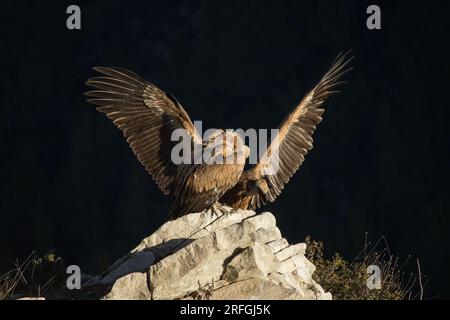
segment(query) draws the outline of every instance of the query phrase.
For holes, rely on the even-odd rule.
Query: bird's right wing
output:
[[[180,172],[178,166],[174,164],[171,158],[172,147],[178,142],[171,141],[172,132],[176,129],[185,129],[192,143],[201,144],[202,140],[185,110],[174,98],[139,76],[125,69],[112,67],[97,67],[93,69],[104,75],[89,79],[86,84],[97,89],[85,93],[90,97],[87,101],[97,106],[97,110],[106,114],[123,133],[134,153],[141,163],[152,177],[164,194],[170,194],[175,190]]]

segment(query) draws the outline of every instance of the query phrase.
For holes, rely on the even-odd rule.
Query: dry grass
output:
[[[329,260],[324,257],[322,242],[306,239],[308,245],[306,254],[308,259],[316,265],[316,270],[313,276],[314,280],[321,284],[324,289],[332,293],[334,299],[341,300],[393,300],[416,299],[423,299],[425,286],[421,272],[419,260],[417,260],[417,269],[416,274],[411,273],[407,276],[404,270],[406,266],[411,267],[410,262],[410,257],[402,263],[390,251],[384,237],[381,237],[375,244],[367,243],[367,234],[364,247],[354,260],[350,262],[346,261],[339,253],[335,253]],[[367,280],[369,276],[367,268],[373,265],[380,267],[381,283],[381,289],[369,289],[367,285]]]
[[[58,288],[65,276],[65,271],[62,259],[57,257],[53,254],[49,254],[39,257],[34,252],[26,258],[24,262],[20,263],[16,260],[14,268],[0,277],[0,300],[15,299],[22,297],[41,297],[48,293],[53,288]]]
[[[21,282],[27,283],[25,276],[26,271],[29,267],[33,260],[34,252],[22,263],[16,260],[14,268],[6,273],[0,277],[0,300],[12,299],[15,294],[16,290]]]

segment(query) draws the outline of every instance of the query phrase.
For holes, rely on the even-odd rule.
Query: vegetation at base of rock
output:
[[[39,297],[50,294],[54,292],[60,292],[65,290],[65,280],[67,276],[65,272],[64,260],[53,253],[48,253],[42,256],[38,256],[34,252],[21,263],[16,261],[14,268],[0,277],[0,300],[15,299],[23,297]]]
[[[0,300],[4,300],[10,298],[16,287],[19,281],[19,275],[16,271],[16,273],[8,272],[0,277]]]
[[[306,257],[316,266],[316,270],[313,275],[313,279],[320,284],[327,291],[331,292],[334,300],[400,300],[419,299],[423,298],[423,286],[420,271],[416,277],[412,274],[405,278],[405,273],[402,269],[408,263],[408,259],[400,266],[398,258],[391,254],[386,244],[384,248],[378,249],[381,242],[382,238],[373,245],[365,245],[361,253],[352,262],[346,261],[339,253],[335,253],[329,260],[324,255],[324,246],[322,242],[310,239],[308,236],[305,241],[307,244]],[[367,285],[367,280],[370,275],[367,268],[372,265],[379,266],[381,273],[381,289],[369,289]]]

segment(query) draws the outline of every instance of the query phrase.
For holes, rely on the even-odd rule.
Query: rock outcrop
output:
[[[166,223],[150,236],[146,238],[131,252],[115,263],[102,274],[92,278],[84,284],[84,288],[99,284],[108,288],[102,299],[331,299],[331,294],[326,292],[311,278],[316,267],[305,258],[306,244],[289,245],[288,241],[282,237],[274,216],[267,212],[257,215],[252,211],[240,210],[236,213],[219,216],[214,215],[209,211],[191,214]]]

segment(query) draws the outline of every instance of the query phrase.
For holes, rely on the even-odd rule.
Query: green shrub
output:
[[[335,253],[330,260],[324,257],[323,242],[312,240],[308,237],[306,240],[307,246],[306,257],[316,266],[316,270],[312,278],[317,282],[327,291],[332,293],[333,299],[340,300],[391,300],[414,299],[422,298],[423,294],[423,289],[419,263],[418,277],[411,276],[405,281],[401,266],[399,266],[398,261],[389,251],[387,246],[381,250],[377,251],[380,240],[373,246],[365,245],[364,250],[351,262],[346,261],[339,253]],[[369,289],[367,285],[367,280],[370,275],[367,268],[371,265],[375,265],[380,268],[381,282],[381,289]],[[420,286],[420,291],[416,293],[413,292],[416,286]]]

